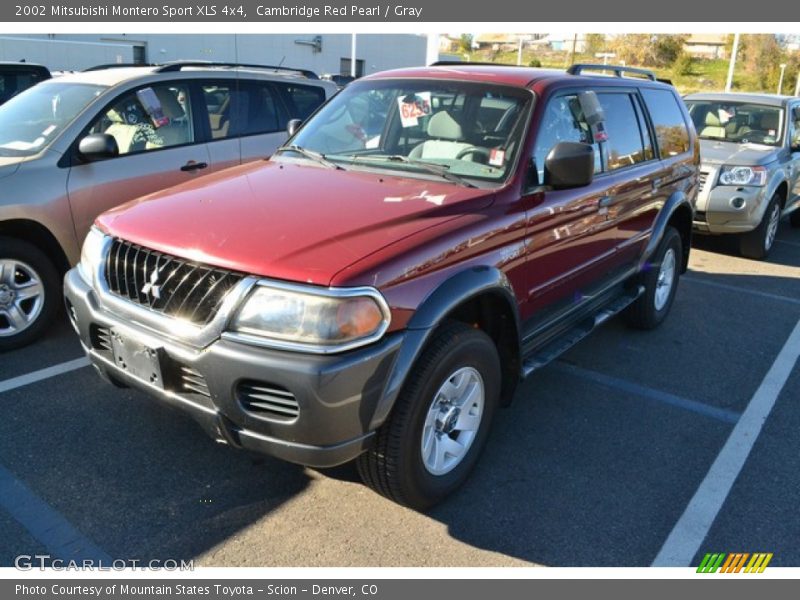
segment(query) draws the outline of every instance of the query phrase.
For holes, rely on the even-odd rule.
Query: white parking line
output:
[[[795,327],[731,433],[725,444],[653,562],[653,566],[689,566],[709,531],[754,445],[766,420],[800,356],[800,320]]]
[[[728,291],[740,292],[764,298],[800,305],[800,299],[792,297],[747,288],[739,286],[704,280],[694,276],[683,276],[680,281],[686,281]]]
[[[83,357],[78,359],[72,360],[23,375],[8,379],[0,382],[0,393],[8,391],[75,370],[91,365],[88,357]]]

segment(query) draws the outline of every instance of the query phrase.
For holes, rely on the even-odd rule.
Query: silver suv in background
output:
[[[800,98],[765,94],[716,93],[687,95],[685,100],[701,141],[701,190],[697,200],[694,226],[695,232],[710,234],[738,234],[740,254],[749,258],[762,259],[768,255],[774,243],[780,219],[789,214],[793,226],[800,227]]]
[[[43,332],[61,304],[61,275],[79,260],[81,242],[98,214],[125,202],[232,166],[267,157],[285,141],[288,121],[306,118],[338,90],[334,83],[319,80],[311,71],[282,67],[192,62],[177,62],[159,66],[94,69],[49,80],[20,93],[0,107],[0,352],[29,343]]]

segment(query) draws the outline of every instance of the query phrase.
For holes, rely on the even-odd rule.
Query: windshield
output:
[[[750,143],[777,146],[781,146],[783,135],[783,111],[780,107],[765,105],[724,101],[687,100],[688,109],[700,138],[719,140],[737,143]]]
[[[44,147],[86,107],[89,102],[103,92],[105,88],[100,86],[58,82],[45,82],[28,89],[0,106],[0,156],[28,156],[38,153]]]
[[[490,181],[502,181],[512,167],[521,142],[532,94],[527,90],[494,85],[430,80],[391,80],[387,81],[368,81],[352,85],[336,96],[315,115],[291,141],[290,145],[314,152],[329,161],[348,167],[371,167],[438,176],[456,182],[469,178]]]

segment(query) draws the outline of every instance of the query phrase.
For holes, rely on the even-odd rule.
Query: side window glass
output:
[[[646,160],[642,134],[637,116],[635,111],[632,97],[626,93],[602,93],[597,95],[605,114],[605,124],[608,140],[605,144],[607,149],[607,170],[611,171],[633,165]]]
[[[231,126],[231,102],[233,93],[232,86],[225,84],[209,84],[202,87],[203,100],[205,104],[209,120],[209,126],[212,140],[224,139],[229,137]]]
[[[577,96],[571,95],[553,98],[546,107],[540,124],[533,155],[538,175],[538,182],[544,181],[544,168],[545,160],[551,149],[560,142],[565,141],[592,144],[595,149],[595,173],[600,172],[602,168],[599,147],[592,138],[591,128],[584,118]]]
[[[286,123],[280,123],[278,108],[278,104],[273,87],[267,84],[259,83],[249,83],[241,86],[247,93],[247,102],[243,104],[242,108],[246,108],[242,134],[247,135],[271,133],[285,130]]]
[[[115,138],[121,155],[150,151],[192,143],[194,139],[188,88],[181,84],[163,84],[145,87],[124,95],[119,99],[91,125],[89,133],[106,133]]]
[[[283,85],[285,90],[290,113],[289,118],[296,118],[304,120],[310,116],[319,106],[325,102],[325,93],[323,88],[315,86],[302,85],[296,84]]]
[[[797,148],[800,144],[800,105],[795,105],[794,108],[790,108],[793,112],[796,118],[792,121],[791,136],[791,144],[793,148]]]
[[[642,94],[654,125],[658,144],[662,158],[678,155],[688,151],[690,147],[689,140],[689,132],[682,112],[678,104],[678,100],[674,94],[667,90],[641,89]]]

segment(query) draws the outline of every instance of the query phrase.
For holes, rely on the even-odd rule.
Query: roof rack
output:
[[[184,67],[216,67],[237,68],[260,69],[274,71],[282,71],[299,73],[308,79],[319,79],[318,75],[314,72],[306,69],[281,66],[282,65],[270,65],[227,62],[203,61],[174,61],[159,66],[155,72],[161,73],[181,71]]]
[[[451,61],[445,60],[443,61],[437,61],[430,64],[429,66],[480,66],[503,67],[519,68],[522,65],[515,65],[503,63],[481,62],[459,61]]]
[[[643,76],[653,81],[657,81],[657,77],[653,71],[645,69],[615,65],[592,64],[586,63],[574,64],[567,69],[567,73],[574,75],[581,75],[583,71],[610,71],[614,73],[616,77],[623,77],[624,73],[628,73]]]
[[[88,72],[111,69],[121,68],[144,67],[153,67],[158,65],[147,63],[109,63],[105,64],[101,64],[90,67],[83,69],[83,72]]]

